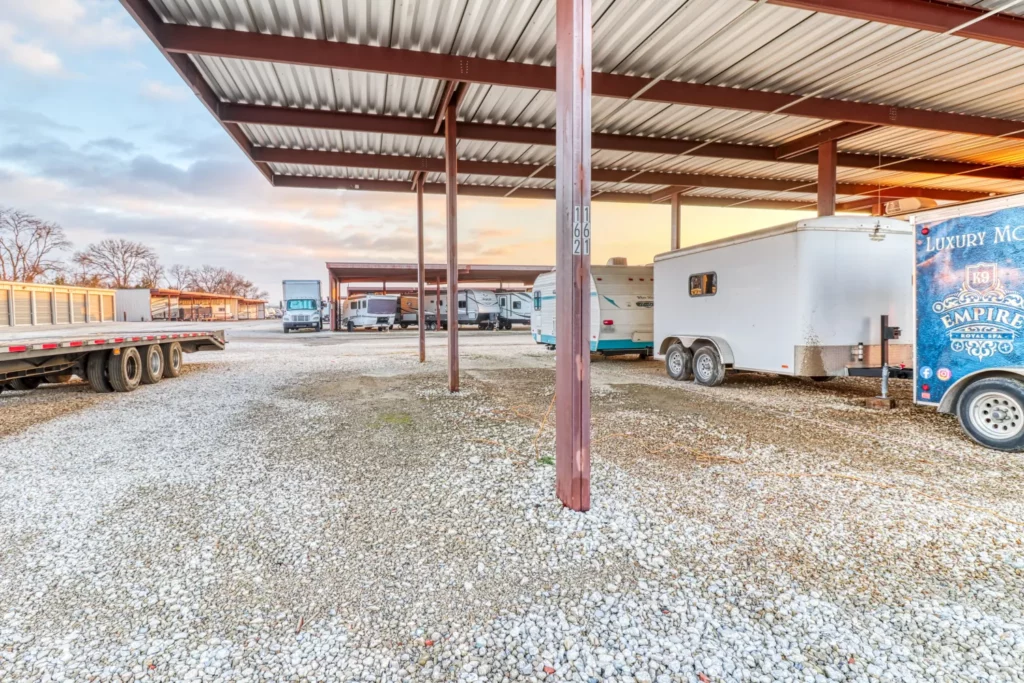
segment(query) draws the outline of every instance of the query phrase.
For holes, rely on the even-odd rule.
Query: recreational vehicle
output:
[[[463,326],[476,325],[482,330],[496,328],[499,310],[498,299],[497,295],[492,291],[474,289],[458,290],[458,325]],[[437,302],[437,295],[428,295],[426,299],[426,306],[425,317],[427,329],[437,329],[439,324],[442,329],[447,329],[448,295],[445,291],[440,296],[440,323],[438,323]]]
[[[911,291],[913,236],[908,222],[890,218],[829,216],[800,221],[661,254],[654,259],[655,292],[654,335],[658,355],[665,358],[668,375],[677,380],[695,379],[697,383],[711,387],[723,383],[727,370],[746,370],[819,379],[848,375],[852,368],[880,365],[883,345],[881,315],[908,325],[912,319]],[[912,342],[892,340],[889,362],[896,366],[912,364]]]
[[[419,313],[417,296],[402,295],[399,300],[399,309],[396,321],[403,330],[412,325],[418,324],[418,317]]]
[[[1009,451],[1024,451],[1024,228],[1024,194],[983,200],[916,213],[909,218],[916,237],[911,251],[916,272],[914,390],[915,402],[957,415],[964,431],[975,441],[990,448]]]
[[[351,332],[358,328],[376,328],[380,331],[391,328],[394,324],[398,310],[398,295],[370,294],[355,294],[346,299],[342,311],[341,324],[347,331]]]
[[[642,358],[651,355],[653,348],[654,287],[652,266],[629,266],[624,259],[610,259],[607,266],[591,266],[590,352],[606,355],[639,354]],[[535,341],[554,350],[556,342],[555,288],[556,274],[552,271],[539,276],[534,283],[532,295],[533,301],[531,321],[531,331]]]
[[[530,325],[531,320],[532,297],[528,292],[510,291],[498,293],[498,303],[499,307],[498,318],[498,329],[511,330],[514,324]]]

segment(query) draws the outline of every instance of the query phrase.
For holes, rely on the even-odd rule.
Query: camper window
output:
[[[533,294],[534,308],[535,312],[541,310],[541,292],[536,290]]]
[[[512,308],[515,310],[520,310],[521,308],[521,301],[517,300],[512,302]]]
[[[466,302],[465,300],[461,300],[459,301],[458,302],[458,308],[461,309],[466,309]]]
[[[712,296],[717,293],[717,274],[713,272],[690,275],[689,280],[689,292],[691,297]]]

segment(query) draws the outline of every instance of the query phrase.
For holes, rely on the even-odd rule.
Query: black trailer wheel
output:
[[[400,324],[401,329],[403,329],[404,330],[409,328],[410,324],[405,322],[404,322]]]
[[[355,328],[354,324],[351,320],[347,322],[346,329],[348,333],[354,332]]]
[[[1019,380],[999,377],[980,379],[969,385],[960,395],[957,405],[957,414],[962,428],[976,442],[987,447],[1004,451],[1024,451],[1024,383]]]
[[[136,347],[126,347],[121,349],[119,353],[111,353],[108,360],[108,379],[115,392],[124,393],[134,391],[142,381],[143,367],[142,359]]]
[[[154,344],[142,348],[141,354],[142,362],[142,375],[141,382],[144,384],[156,384],[163,378],[164,370],[164,356],[159,344]]]
[[[814,382],[820,383],[833,381],[837,377],[831,376],[814,376],[809,378]]]
[[[176,342],[172,342],[161,346],[164,356],[164,369],[163,376],[166,378],[173,378],[177,377],[181,374],[182,362],[182,351],[180,343]]]
[[[87,379],[94,392],[101,393],[111,393],[113,390],[108,377],[108,364],[107,359],[109,355],[109,351],[97,351],[89,354],[86,364],[86,371]]]
[[[317,332],[321,332],[322,330],[322,323],[318,323],[317,325],[316,323],[315,330]]]
[[[43,378],[39,376],[33,376],[14,379],[9,383],[11,390],[18,391],[29,391],[34,390],[42,384]]]
[[[687,381],[693,378],[692,369],[692,362],[693,360],[691,352],[678,342],[670,346],[666,354],[665,361],[667,374],[673,379],[679,381]]]
[[[721,385],[725,379],[725,368],[716,350],[710,346],[702,346],[693,355],[693,365],[692,370],[696,383],[710,387]]]

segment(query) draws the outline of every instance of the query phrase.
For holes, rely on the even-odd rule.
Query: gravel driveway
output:
[[[432,332],[427,365],[416,363],[416,332],[287,335],[268,322],[232,324],[227,352],[189,355],[184,376],[127,394],[95,396],[72,384],[0,397],[0,680],[153,681],[413,680],[736,681],[1024,681],[1024,457],[988,451],[966,441],[950,417],[906,406],[888,415],[865,410],[858,401],[876,390],[870,382],[843,380],[820,385],[758,375],[738,375],[714,390],[671,382],[659,363],[624,359],[594,361],[593,510],[583,515],[563,509],[553,496],[553,357],[522,333],[468,332],[462,336],[464,392],[452,397],[444,390],[443,337]]]

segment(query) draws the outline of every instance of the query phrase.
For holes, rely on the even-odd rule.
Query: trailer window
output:
[[[465,309],[466,307],[466,301],[464,300],[460,300],[462,301],[458,301],[458,308],[461,309]]]
[[[541,292],[536,290],[533,294],[533,300],[534,310],[537,311],[541,310]]]
[[[689,280],[689,292],[691,297],[712,296],[717,293],[717,274],[713,272],[690,275]]]
[[[521,308],[521,301],[517,300],[512,302],[512,306],[513,310],[520,310]]]

